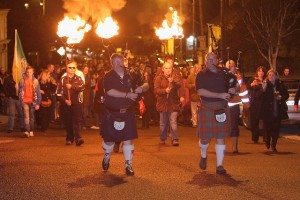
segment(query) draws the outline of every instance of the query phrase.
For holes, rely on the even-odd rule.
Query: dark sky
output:
[[[35,51],[39,51],[42,58],[45,57],[49,48],[49,44],[53,44],[56,39],[59,43],[59,39],[56,34],[58,22],[62,20],[64,15],[67,11],[63,9],[64,0],[46,0],[46,15],[42,16],[42,7],[38,4],[39,0],[0,0],[0,8],[7,8],[11,9],[8,15],[8,37],[11,41],[9,47],[9,60],[12,60],[14,37],[14,29],[18,29],[18,30],[23,46],[24,52]],[[178,0],[127,0],[125,6],[120,10],[116,12],[112,12],[113,17],[117,20],[120,27],[119,35],[112,40],[117,44],[115,45],[124,44],[130,40],[132,46],[136,44],[132,40],[138,36],[149,39],[158,40],[154,33],[153,27],[156,25],[160,25],[169,6],[177,8],[179,7]],[[191,26],[192,0],[182,0],[182,12],[185,19],[184,22],[184,34],[187,35],[191,34]],[[101,40],[95,34],[93,28],[85,37],[81,45],[84,47],[96,48],[101,45]],[[212,0],[208,1],[204,1],[205,22],[212,18],[216,10],[214,6],[217,4],[218,0]],[[101,1],[91,0],[81,0],[85,3],[83,7],[87,7],[86,2],[109,2],[126,1],[124,0],[105,0]],[[26,10],[24,6],[25,2],[29,3],[29,8]],[[66,0],[64,1],[72,2],[72,0]],[[196,34],[198,29],[196,25]]]

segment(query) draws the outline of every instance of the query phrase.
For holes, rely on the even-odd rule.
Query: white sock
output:
[[[222,145],[216,144],[215,146],[216,152],[217,162],[217,166],[223,165],[222,164],[224,157],[225,153],[226,145]]]
[[[114,143],[113,145],[107,145],[103,140],[102,145],[103,149],[105,154],[104,155],[105,158],[109,159],[110,157],[110,155],[114,147]]]
[[[207,144],[202,144],[199,140],[199,146],[201,150],[201,156],[202,158],[206,158],[207,156],[207,149],[209,145],[209,143]]]
[[[132,161],[133,154],[134,150],[134,145],[124,145],[123,143],[123,153],[125,160],[126,165],[131,165]]]

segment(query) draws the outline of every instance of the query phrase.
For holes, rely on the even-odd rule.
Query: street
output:
[[[261,138],[258,144],[252,144],[250,131],[242,127],[239,139],[239,154],[231,154],[231,140],[227,138],[227,150],[223,164],[228,173],[228,176],[216,175],[216,159],[214,145],[214,140],[210,145],[208,151],[208,167],[206,171],[200,170],[199,166],[200,152],[195,128],[179,126],[180,143],[179,147],[172,147],[168,138],[167,145],[159,146],[159,127],[152,127],[146,130],[139,128],[139,138],[134,143],[133,169],[135,170],[135,176],[129,178],[125,174],[123,153],[112,153],[109,172],[103,172],[101,166],[103,155],[101,144],[101,138],[96,130],[81,131],[85,142],[81,147],[65,145],[65,131],[52,124],[50,129],[46,132],[35,132],[35,137],[23,138],[21,132],[6,133],[5,123],[0,125],[0,199],[111,199],[257,199],[299,199],[300,193],[300,141],[296,139],[300,134],[294,134],[295,138],[290,139],[285,137],[280,138],[277,145],[278,153],[267,152]]]

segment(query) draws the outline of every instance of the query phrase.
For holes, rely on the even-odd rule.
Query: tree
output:
[[[261,1],[258,5],[254,4],[252,8],[246,9],[245,12],[244,22],[261,56],[269,63],[270,67],[276,70],[276,66],[278,53],[283,39],[290,36],[294,32],[300,30],[299,23],[300,16],[299,7],[299,0],[273,0],[269,1]]]

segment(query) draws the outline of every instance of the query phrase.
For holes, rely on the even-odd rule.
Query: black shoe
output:
[[[238,154],[240,152],[237,150],[233,150],[232,154],[233,153],[234,154]]]
[[[133,169],[131,165],[129,165],[125,168],[126,172],[126,175],[129,176],[133,176],[134,174],[134,173]]]
[[[77,140],[79,141],[76,142],[76,146],[81,146],[84,142],[85,141],[81,138]]]
[[[269,151],[270,147],[270,144],[266,143],[266,147]]]
[[[216,169],[216,173],[222,175],[226,174],[227,173],[225,169],[224,169],[222,165],[218,166]]]
[[[272,151],[273,152],[278,152],[275,146],[273,146],[271,147]]]
[[[199,167],[203,170],[205,170],[207,166],[207,157],[205,158],[201,157],[201,159],[199,163]]]
[[[12,133],[14,131],[12,130],[7,130],[7,133]]]
[[[108,157],[108,159],[104,157],[102,163],[102,168],[105,172],[106,171],[109,169],[109,164],[110,160]]]

